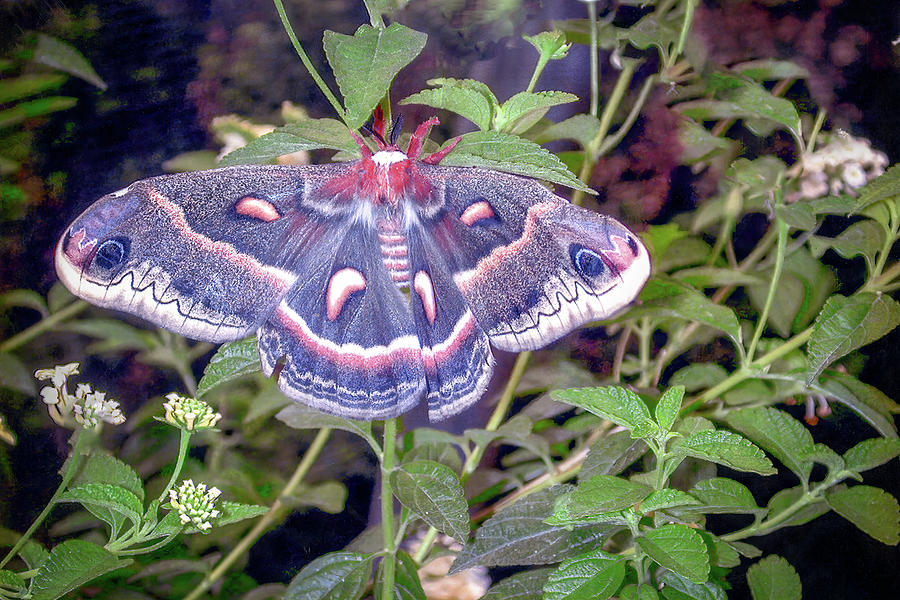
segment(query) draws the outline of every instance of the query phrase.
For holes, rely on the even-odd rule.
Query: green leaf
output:
[[[8,109],[0,110],[0,128],[7,127],[11,127],[19,124],[30,118],[44,116],[51,113],[69,109],[77,104],[77,99],[72,97],[60,96],[51,96],[28,101],[21,102]]]
[[[120,514],[136,524],[140,523],[143,510],[143,505],[136,495],[120,486],[102,483],[89,483],[84,485],[68,489],[59,497],[58,502],[70,502],[79,503],[99,517],[104,519],[105,511],[110,511]],[[100,513],[94,511],[100,509]]]
[[[589,525],[566,528],[549,525],[543,521],[552,514],[555,498],[571,490],[572,486],[556,486],[532,494],[501,510],[482,524],[476,532],[476,537],[463,548],[450,570],[452,574],[476,565],[497,566],[551,564],[598,546],[618,528],[610,526]]]
[[[321,149],[332,149],[348,153],[353,156],[360,156],[360,150],[345,124],[335,119],[323,118],[296,122],[277,128],[272,132],[251,140],[248,144],[229,153],[220,162],[220,166],[266,163],[272,161],[280,156],[294,152]]]
[[[543,60],[558,60],[566,57],[571,44],[566,42],[566,35],[561,31],[544,31],[532,36],[527,35],[523,35],[522,38],[536,48]]]
[[[17,77],[4,79],[4,84],[0,89],[0,104],[4,104],[42,93],[49,90],[53,90],[59,87],[68,79],[65,75],[57,74],[26,74]]]
[[[869,274],[873,271],[877,256],[884,242],[885,234],[884,228],[874,220],[866,219],[851,224],[835,238],[831,242],[831,248],[844,258],[850,259],[859,256],[864,257]]]
[[[360,127],[369,117],[375,107],[387,93],[396,74],[415,59],[424,47],[427,39],[426,34],[415,31],[395,22],[385,29],[377,29],[365,24],[360,26],[352,36],[326,31],[324,35],[323,43],[326,55],[344,99],[347,124],[354,129]]]
[[[379,446],[372,433],[372,426],[370,422],[347,419],[324,413],[306,405],[295,403],[279,411],[276,417],[290,427],[297,429],[320,429],[325,427],[347,431],[355,434],[363,438],[374,448]]]
[[[347,487],[339,481],[328,480],[319,483],[311,484],[300,484],[289,498],[292,505],[297,506],[311,506],[331,514],[339,514],[345,509],[348,492]]]
[[[900,455],[900,439],[871,438],[863,441],[846,451],[843,456],[846,468],[851,471],[860,472],[880,466]]]
[[[222,526],[257,517],[266,513],[269,511],[269,507],[258,505],[241,503],[229,501],[222,501],[216,504],[216,508],[220,511],[220,515],[212,522],[216,526]]]
[[[633,392],[624,388],[616,386],[602,387],[573,389],[552,391],[550,395],[552,399],[579,407],[632,431],[634,437],[638,437],[637,432],[651,434],[658,428],[651,418],[649,410],[643,400]]]
[[[552,568],[540,568],[520,572],[506,578],[491,586],[480,600],[543,600],[543,595],[542,589],[549,576],[555,570]]]
[[[897,430],[894,422],[893,413],[900,412],[900,406],[878,389],[862,382],[850,375],[836,371],[828,371],[819,379],[818,383],[809,386],[812,391],[823,395],[835,401],[845,404],[857,413],[883,436],[890,438],[897,438]]]
[[[808,231],[814,229],[816,225],[816,216],[812,207],[806,203],[797,202],[797,203],[775,206],[775,212],[777,217],[785,222],[789,227],[803,231]]]
[[[662,395],[655,408],[655,418],[661,430],[667,432],[671,430],[678,416],[681,406],[685,391],[685,387],[676,385],[666,390]]]
[[[885,544],[895,546],[900,542],[900,507],[896,498],[882,489],[864,485],[857,485],[852,487],[826,491],[825,497],[829,506],[847,520],[872,537]]]
[[[803,497],[806,493],[802,486],[780,490],[767,503],[770,519],[782,513]],[[798,526],[811,521],[828,512],[829,508],[824,501],[820,500],[805,505],[785,520],[781,522],[781,526]]]
[[[893,199],[900,195],[900,164],[895,164],[886,170],[883,174],[871,181],[865,186],[859,190],[859,193],[853,213],[859,213],[870,206],[881,201]]]
[[[772,59],[759,59],[736,64],[730,67],[732,71],[758,81],[774,81],[784,79],[805,79],[809,77],[809,72],[803,67],[795,63],[788,61]]]
[[[594,549],[586,553],[563,561],[549,577],[543,588],[545,600],[578,600],[583,599],[604,600],[617,591],[624,580],[625,574],[625,562],[621,557],[607,553],[599,549]]]
[[[703,583],[707,581],[710,567],[707,549],[700,534],[689,527],[679,524],[668,524],[649,531],[635,540],[642,550],[660,565],[673,571],[696,583]]]
[[[535,143],[516,136],[492,131],[483,131],[464,134],[451,153],[440,163],[445,166],[466,166],[481,167],[536,178],[586,192],[593,193],[590,188],[576,178],[555,155]],[[446,148],[451,141],[441,147]]]
[[[290,582],[284,596],[284,600],[354,600],[362,597],[370,575],[372,560],[371,556],[350,552],[333,552],[321,556],[306,565]]]
[[[665,488],[653,492],[640,502],[640,510],[644,515],[656,511],[679,507],[699,505],[701,502],[683,491],[671,488]]]
[[[148,350],[153,348],[152,336],[149,332],[130,325],[120,320],[109,318],[91,318],[72,321],[59,327],[60,330],[67,331],[91,337],[101,341],[90,344],[90,351],[94,353],[120,351]]]
[[[217,387],[261,370],[257,341],[255,336],[223,344],[211,358],[197,387],[197,399],[202,397]]]
[[[681,385],[689,392],[694,392],[712,387],[728,377],[728,371],[723,367],[715,363],[708,362],[706,363],[693,363],[675,372],[670,379],[670,385]]]
[[[401,551],[397,553],[397,558],[392,597],[398,600],[427,600],[419,578],[416,563],[408,553]],[[384,598],[383,585],[383,574],[384,562],[382,561],[379,565],[375,580],[374,591],[374,598]]]
[[[463,543],[468,539],[469,527],[468,508],[463,489],[455,473],[448,467],[440,463],[428,460],[419,460],[403,464],[390,473],[390,479],[395,495],[401,503],[421,518],[429,525]]]
[[[754,600],[802,600],[802,583],[796,572],[787,560],[777,555],[770,555],[753,565],[748,569],[746,577]]]
[[[453,112],[473,122],[480,130],[485,131],[490,129],[493,119],[494,112],[499,106],[496,98],[485,84],[472,80],[460,80],[449,78],[430,79],[427,84],[438,87],[431,89],[423,90],[400,101],[399,104],[419,104]]]
[[[809,368],[807,376],[807,384],[812,383],[825,367],[854,350],[881,338],[900,324],[900,305],[889,296],[873,293],[860,293],[849,297],[838,295],[831,296],[816,319],[813,332],[807,346]]]
[[[576,141],[582,148],[587,148],[599,131],[600,123],[598,118],[592,115],[580,113],[562,121],[551,125],[541,130],[535,138],[536,142],[541,144],[564,139]]]
[[[35,395],[36,390],[36,383],[32,371],[16,356],[12,354],[4,352],[0,352],[0,387],[15,390],[29,396]]]
[[[498,131],[517,134],[521,134],[529,129],[543,117],[551,107],[559,105],[578,101],[578,97],[567,92],[553,91],[527,92],[523,91],[514,95],[501,105],[500,109],[494,117],[493,128]]]
[[[22,598],[27,597],[28,591],[28,586],[23,578],[14,572],[3,569],[0,572],[0,597],[7,598]]]
[[[428,460],[437,462],[447,466],[455,473],[460,473],[462,468],[462,461],[458,450],[451,443],[431,442],[427,443],[418,444],[404,454],[402,463],[407,463],[419,460]]]
[[[672,571],[666,571],[658,580],[663,584],[662,595],[667,600],[727,600],[727,595],[721,586],[711,580],[704,583],[695,583]]]
[[[103,90],[107,88],[106,84],[97,74],[91,65],[78,50],[66,42],[38,32],[36,46],[33,51],[32,61],[49,66],[80,78]]]
[[[729,425],[738,430],[773,455],[804,482],[808,482],[812,464],[802,458],[812,452],[814,444],[811,434],[802,424],[788,414],[773,408],[765,407],[753,407],[738,410],[729,414],[726,419]]]
[[[643,440],[634,440],[628,431],[618,431],[598,440],[590,448],[579,473],[579,480],[585,480],[595,475],[618,475],[647,452],[649,448]]]
[[[131,564],[132,560],[118,560],[115,556],[98,545],[81,540],[74,539],[63,542],[52,549],[49,556],[32,580],[32,600],[54,600],[90,581],[106,573]]]
[[[618,477],[607,475],[596,475],[579,483],[576,489],[569,497],[567,509],[570,516],[577,518],[586,517],[628,508],[644,499],[654,490],[650,487]]]
[[[845,464],[843,458],[833,450],[824,444],[816,443],[812,452],[808,453],[804,456],[805,460],[823,465],[827,467],[828,476],[833,476],[845,470]]]
[[[699,500],[703,505],[696,511],[708,514],[740,514],[744,513],[758,515],[764,515],[768,510],[758,506],[752,494],[748,488],[735,480],[719,477],[714,477],[697,483],[690,491],[691,495]]]
[[[708,430],[695,433],[683,440],[678,446],[678,451],[693,457],[711,461],[741,471],[754,472],[763,475],[773,474],[777,472],[770,461],[760,448],[741,436],[725,430]]]
[[[93,454],[88,456],[78,473],[70,484],[70,489],[93,483],[108,484],[122,488],[133,494],[142,504],[145,494],[142,480],[133,468],[129,465],[112,456],[100,454]]]
[[[678,138],[682,147],[681,162],[686,165],[691,165],[708,159],[716,153],[729,148],[734,142],[726,138],[714,135],[705,127],[687,118],[681,118],[678,123]]]

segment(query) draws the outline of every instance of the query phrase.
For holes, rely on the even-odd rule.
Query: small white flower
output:
[[[44,403],[48,405],[57,405],[65,398],[61,398],[61,392],[65,391],[49,386],[41,389],[40,394]]]
[[[215,519],[220,516],[220,512],[214,508],[221,491],[215,487],[207,488],[206,483],[195,484],[191,478],[183,481],[178,490],[173,489],[169,491],[170,503],[173,509],[178,511],[180,521],[184,524],[191,524],[205,534],[213,527],[209,519]]]
[[[75,362],[46,369],[40,369],[36,370],[34,376],[39,380],[51,380],[52,384],[55,388],[60,388],[64,386],[69,376],[75,374],[79,373],[79,363]]]
[[[856,138],[841,130],[837,130],[827,137],[827,143],[814,152],[805,154],[791,170],[794,175],[800,175],[799,190],[791,194],[787,199],[792,202],[805,198],[817,198],[828,194],[836,195],[844,193],[856,196],[856,190],[883,173],[888,163],[887,155],[871,148],[870,142],[863,138]]]
[[[205,402],[193,398],[185,397],[173,392],[165,397],[169,400],[162,405],[166,411],[165,421],[177,427],[190,431],[195,431],[214,428],[222,416]]]
[[[105,400],[105,392],[90,392],[90,386],[81,384],[75,396],[82,401],[73,405],[76,421],[86,428],[96,427],[99,422],[103,421],[117,425],[124,422],[125,418],[119,407],[118,401]]]

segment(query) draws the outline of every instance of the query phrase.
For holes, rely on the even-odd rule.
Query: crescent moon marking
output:
[[[330,277],[326,294],[326,300],[327,316],[330,321],[336,320],[340,315],[347,301],[353,293],[364,290],[367,284],[366,279],[360,271],[347,267],[337,271]]]

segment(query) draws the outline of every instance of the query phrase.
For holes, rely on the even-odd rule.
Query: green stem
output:
[[[813,152],[815,148],[815,144],[818,136],[823,126],[827,116],[827,110],[820,108],[818,112],[806,146],[808,152]]]
[[[174,469],[168,483],[158,498],[159,503],[163,504],[168,498],[169,491],[173,488],[177,480],[181,473],[190,445],[191,432],[185,429],[180,429],[179,450]]]
[[[267,513],[258,520],[254,526],[222,560],[215,567],[204,579],[199,585],[192,590],[185,600],[197,600],[217,581],[225,575],[228,570],[272,525],[280,520],[287,508],[285,504],[287,498],[290,497],[306,476],[313,465],[320,455],[331,433],[331,429],[325,428],[319,430],[313,441],[307,449],[294,472]]]
[[[339,101],[316,70],[296,36],[285,12],[282,0],[273,0],[284,28],[295,50],[309,73],[320,90],[332,106],[339,118],[352,129],[347,121],[345,112]]]
[[[777,239],[775,260],[769,288],[764,307],[756,326],[753,337],[747,351],[745,360],[752,363],[754,358],[757,346],[767,325],[768,317],[774,302],[774,297],[777,291],[785,259],[789,226],[776,213],[775,222]],[[781,203],[776,203],[777,207]]]
[[[62,322],[78,314],[90,306],[90,304],[82,300],[77,300],[6,340],[0,344],[0,352],[10,352],[25,344],[39,335]]]
[[[60,484],[47,504],[28,529],[17,541],[13,547],[0,562],[0,568],[6,565],[16,555],[32,536],[36,530],[47,517],[59,498],[65,491],[77,473],[81,463],[81,452],[83,445],[83,441],[86,437],[83,430],[79,429],[73,433],[75,439],[71,455],[65,466]]]
[[[628,132],[636,121],[647,100],[649,94],[658,80],[658,76],[654,75],[647,78],[644,82],[636,100],[630,110],[626,118],[623,122],[617,129],[615,133],[607,137],[600,145],[597,152],[597,157],[603,156],[613,148],[618,145]]]
[[[599,49],[597,25],[597,11],[595,2],[588,2],[587,5],[590,28],[590,103],[589,114],[596,117],[599,107],[599,66],[598,53]]]
[[[898,214],[898,208],[895,202],[890,201],[885,204],[889,212],[890,221],[889,226],[885,232],[885,239],[879,252],[875,265],[867,282],[863,287],[863,291],[878,291],[873,288],[873,283],[880,278],[882,274],[891,250],[898,237],[898,231],[900,231],[900,214]]]
[[[371,26],[378,29],[385,29],[385,24],[381,12],[377,8],[372,6],[372,0],[363,0],[363,2],[369,15]]]
[[[757,523],[755,523],[743,529],[733,533],[725,535],[720,538],[724,541],[736,541],[750,537],[762,535],[770,532],[783,522],[794,516],[799,511],[808,505],[819,500],[819,496],[822,491],[835,482],[824,482],[808,492],[804,494],[784,510],[780,512],[770,519]]]
[[[382,577],[382,589],[381,600],[392,600],[396,565],[396,550],[394,526],[394,500],[392,488],[390,481],[390,475],[395,467],[396,457],[397,419],[384,420],[383,446],[381,472],[381,505],[382,527],[384,550]]]
[[[666,65],[666,69],[670,68],[682,53],[689,33],[691,28],[696,4],[697,0],[684,0],[684,10],[685,12],[679,37],[674,52],[670,54]]]

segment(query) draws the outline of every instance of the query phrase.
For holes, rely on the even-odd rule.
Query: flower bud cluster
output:
[[[166,395],[167,401],[163,405],[166,411],[165,422],[188,431],[197,431],[214,428],[222,416],[206,403],[200,400],[182,396],[174,392]]]
[[[888,163],[887,156],[883,153],[873,149],[867,139],[854,137],[841,130],[836,130],[824,146],[815,151],[802,156],[795,168],[800,170],[800,189],[789,196],[788,200],[793,202],[805,198],[814,198],[845,193],[856,197],[856,190],[883,173]]]
[[[191,524],[204,533],[208,532],[212,526],[210,520],[218,517],[221,513],[214,508],[221,491],[215,487],[207,488],[206,483],[195,484],[191,478],[183,481],[181,485],[177,490],[173,489],[169,491],[170,503],[173,509],[178,511],[180,520],[184,524]]]
[[[69,363],[51,368],[35,370],[35,376],[38,380],[51,382],[52,386],[47,386],[41,389],[40,394],[54,421],[61,425],[71,426],[72,419],[84,428],[96,428],[101,421],[117,425],[125,422],[125,417],[120,408],[119,403],[105,398],[105,392],[94,391],[89,384],[78,384],[74,395],[69,393],[67,383],[70,376],[78,373],[79,363]]]

